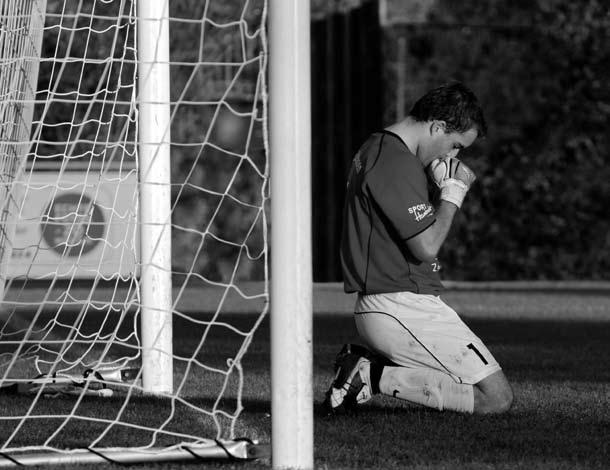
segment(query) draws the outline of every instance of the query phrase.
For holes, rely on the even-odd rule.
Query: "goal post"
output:
[[[313,381],[311,227],[311,163],[309,2],[290,0],[173,1],[169,0],[0,0],[1,189],[0,281],[7,283],[0,299],[0,466],[110,462],[127,463],[206,458],[267,458],[265,444],[270,443],[272,467],[313,469]],[[270,362],[251,367],[247,353],[261,324],[270,320]],[[257,402],[271,406],[271,423],[266,420]]]
[[[299,0],[270,0],[270,34],[269,55],[271,192],[272,222],[271,318],[272,382],[272,459],[274,468],[313,468],[313,382],[311,222],[311,149],[310,74],[310,4]]]
[[[142,306],[141,322],[142,340],[142,370],[143,388],[150,393],[171,393],[173,389],[172,338],[171,220],[170,117],[169,22],[169,0],[138,0],[138,81],[140,181],[139,205],[140,209],[141,290]]]
[[[273,467],[312,468],[311,293],[309,158],[309,87],[308,11],[303,2],[273,2],[271,22],[279,22],[271,40],[275,52],[267,53],[267,1],[259,0],[220,2],[145,0],[47,1],[46,21],[32,22],[31,9],[44,4],[43,0],[0,0],[2,23],[2,69],[3,117],[31,112],[18,135],[3,123],[2,150],[21,170],[2,183],[6,189],[2,270],[8,280],[0,311],[0,394],[11,398],[0,400],[0,465],[110,461],[163,461],[187,456],[251,458],[256,447],[246,436],[273,443]],[[245,384],[264,389],[268,376],[249,371],[241,364],[270,303],[272,312],[271,429],[239,419],[252,398]],[[279,245],[267,248],[267,209],[271,206],[271,230]],[[273,62],[270,95],[281,94],[267,106],[267,61]],[[297,25],[300,32],[286,43],[281,37]],[[42,37],[42,46],[35,51],[23,46]],[[37,90],[34,68],[41,67]],[[14,66],[19,60],[31,63],[31,67]],[[275,282],[269,293],[268,271]],[[155,401],[142,399],[153,393]]]

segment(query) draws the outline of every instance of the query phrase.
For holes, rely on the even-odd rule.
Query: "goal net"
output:
[[[244,408],[244,383],[251,379],[243,366],[245,354],[268,309],[267,234],[268,167],[266,146],[266,0],[203,1],[113,0],[0,0],[0,201],[1,207],[0,278],[0,465],[110,461],[172,460],[181,456],[251,457],[253,440],[269,441],[268,431],[239,418]],[[263,373],[257,386],[264,393],[269,378]]]

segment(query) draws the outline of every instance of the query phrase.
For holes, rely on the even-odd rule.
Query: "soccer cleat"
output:
[[[335,377],[327,393],[323,406],[329,414],[343,414],[355,410],[356,406],[370,400],[372,396],[369,377],[370,367],[371,362],[370,359],[371,353],[363,347],[357,345],[345,344],[337,356],[335,363]]]

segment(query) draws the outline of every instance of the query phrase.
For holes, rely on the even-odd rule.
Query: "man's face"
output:
[[[425,167],[437,158],[456,157],[460,150],[470,146],[476,140],[478,133],[476,129],[470,129],[464,133],[452,132],[446,132],[444,124],[441,120],[440,124],[436,122],[430,126],[430,134],[420,146],[419,157]]]

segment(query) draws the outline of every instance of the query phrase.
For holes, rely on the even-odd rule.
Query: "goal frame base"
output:
[[[67,452],[23,453],[0,453],[0,468],[9,468],[20,466],[94,464],[107,463],[124,465],[151,462],[166,462],[208,460],[220,460],[247,461],[270,458],[270,446],[246,439],[237,439],[235,440],[215,440],[205,445],[186,445],[175,448],[152,448],[143,450],[108,448],[99,448],[79,449]]]

